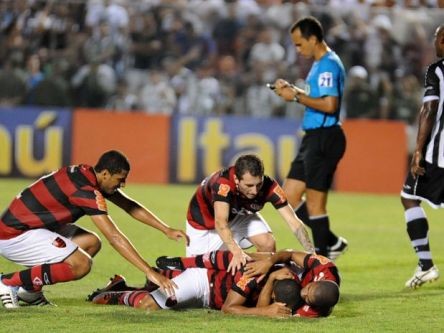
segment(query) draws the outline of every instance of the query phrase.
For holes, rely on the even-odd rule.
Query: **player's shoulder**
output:
[[[444,63],[444,59],[441,59],[437,61],[430,64],[427,68],[425,76],[424,81],[425,86],[431,86],[440,84],[438,83],[442,81],[443,81]]]
[[[326,55],[320,59],[322,64],[332,66],[339,67],[343,67],[342,61],[341,60],[339,56],[333,51],[328,51]]]

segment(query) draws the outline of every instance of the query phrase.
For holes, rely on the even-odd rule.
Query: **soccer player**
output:
[[[444,155],[442,150],[443,138],[443,110],[444,92],[443,88],[444,82],[444,24],[435,29],[434,44],[436,56],[440,59],[428,67],[425,78],[423,103],[419,113],[418,128],[416,146],[411,161],[410,172],[407,176],[401,192],[401,201],[405,211],[405,219],[407,226],[407,232],[414,250],[419,260],[418,265],[412,277],[404,285],[409,288],[417,288],[426,282],[430,282],[439,278],[439,272],[432,259],[428,234],[429,230],[427,217],[421,206],[421,201],[425,201],[434,208],[443,207],[444,203],[444,188],[443,184],[444,174]]]
[[[243,270],[247,279],[254,277],[259,280],[269,272],[274,270],[280,264],[285,264],[290,270],[293,275],[293,279],[296,280],[301,287],[300,295],[303,301],[301,305],[298,301],[294,313],[295,315],[303,317],[317,317],[328,316],[339,299],[339,294],[340,278],[338,270],[335,264],[327,258],[319,255],[310,254],[301,251],[283,250],[274,254],[256,253],[251,254],[255,261],[248,262]],[[163,269],[170,269],[185,270],[197,267],[223,271],[227,269],[232,254],[226,251],[215,251],[207,254],[190,257],[169,257],[163,256],[156,259],[156,266]],[[267,279],[260,296],[257,305],[259,307],[271,304],[273,285],[275,280],[271,274]],[[236,299],[234,294],[231,299]]]
[[[36,305],[49,304],[42,292],[42,286],[80,279],[90,271],[93,257],[100,249],[102,243],[96,234],[73,224],[82,216],[88,215],[114,248],[126,259],[169,294],[174,294],[174,282],[152,269],[148,263],[144,260],[126,237],[117,227],[109,215],[105,199],[108,199],[137,220],[161,231],[170,239],[176,240],[187,237],[183,231],[172,229],[146,208],[123,193],[120,188],[125,186],[130,167],[128,160],[121,152],[111,150],[103,154],[94,167],[84,164],[64,167],[41,178],[22,191],[12,202],[0,217],[0,254],[12,262],[29,267],[21,271],[0,275],[0,298],[5,308],[15,308],[19,306],[17,294],[25,302]]]
[[[279,263],[285,263],[289,264],[293,272],[297,273],[298,278],[297,280],[301,286],[301,296],[305,303],[297,309],[295,315],[303,317],[324,317],[330,315],[339,298],[340,277],[336,266],[332,261],[325,257],[320,255],[309,254],[299,251],[285,250],[276,253],[267,258],[248,263],[245,269],[246,276],[249,277],[265,274],[275,265]],[[271,292],[266,293],[267,285],[263,289],[263,298],[260,305],[265,305],[270,303],[271,299]],[[268,290],[271,290],[271,286],[268,286]]]
[[[253,253],[252,256],[259,259],[255,264],[249,263],[233,275],[226,272],[232,255],[229,251],[216,251],[193,257],[159,257],[156,262],[167,276],[176,275],[173,279],[178,287],[174,298],[170,297],[160,290],[153,290],[151,282],[138,290],[125,284],[123,276],[116,275],[107,286],[94,292],[88,299],[97,304],[117,304],[152,310],[195,307],[207,307],[233,314],[249,314],[276,317],[287,317],[293,315],[303,317],[315,317],[328,316],[339,299],[339,286],[340,280],[336,265],[326,258],[297,251],[285,250],[273,255],[262,253]],[[289,263],[284,267],[274,263]]]
[[[306,79],[305,90],[301,89],[283,79],[277,79],[272,87],[277,95],[288,101],[296,102],[305,106],[302,128],[305,132],[298,154],[293,161],[289,172],[283,186],[289,202],[299,216],[312,230],[313,240],[317,253],[328,257],[334,260],[347,249],[347,242],[344,238],[336,236],[330,228],[330,223],[327,211],[327,202],[328,192],[331,187],[334,174],[338,164],[344,154],[346,145],[346,139],[340,124],[340,115],[341,101],[343,93],[345,73],[343,64],[337,54],[331,50],[325,42],[323,29],[319,21],[313,17],[305,17],[294,23],[290,30],[292,40],[298,52],[303,56],[315,60]]]
[[[262,209],[267,202],[271,203],[288,225],[299,241],[307,252],[314,252],[314,248],[303,223],[296,215],[288,203],[285,193],[275,180],[264,174],[264,168],[262,160],[254,154],[246,154],[239,157],[233,166],[217,171],[202,181],[190,201],[187,214],[186,232],[191,240],[186,250],[187,256],[202,254],[221,249],[227,249],[234,255],[227,270],[233,272],[241,267],[249,257],[242,249],[254,245],[258,251],[265,252],[275,251],[275,241],[270,227],[258,212]]]
[[[234,275],[224,270],[200,268],[190,268],[183,271],[163,271],[167,276],[175,275],[172,279],[177,287],[174,296],[170,296],[150,282],[143,288],[127,287],[124,278],[118,275],[104,288],[96,291],[87,298],[95,304],[116,305],[124,305],[140,309],[152,311],[167,309],[200,308],[209,308],[235,314],[246,314],[273,317],[290,317],[300,298],[300,286],[296,283],[293,273],[286,268],[280,269],[271,273],[270,277],[276,282],[272,291],[273,303],[258,307],[256,305],[261,290],[265,280],[257,277],[247,278],[240,269]],[[289,295],[293,296],[290,300]]]

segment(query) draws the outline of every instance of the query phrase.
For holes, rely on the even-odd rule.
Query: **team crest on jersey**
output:
[[[318,85],[321,87],[326,87],[331,88],[333,85],[333,76],[332,72],[324,72],[320,74],[318,80]]]
[[[242,291],[245,291],[248,284],[253,278],[247,278],[244,274],[236,284]]]
[[[65,242],[62,238],[58,237],[52,242],[52,245],[58,248],[64,248],[66,247],[66,243]]]
[[[100,191],[96,190],[94,190],[94,192],[96,196],[96,203],[99,210],[103,211],[107,211],[107,207],[106,202],[103,196]]]
[[[227,197],[228,193],[229,193],[230,189],[229,185],[225,184],[220,184],[219,187],[217,194],[224,197]]]

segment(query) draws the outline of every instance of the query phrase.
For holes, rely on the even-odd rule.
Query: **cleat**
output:
[[[175,257],[161,256],[156,259],[156,266],[161,269],[166,270],[185,270],[185,269],[182,262],[180,257]]]
[[[119,300],[120,296],[125,292],[119,291],[109,291],[107,292],[103,292],[95,295],[91,300],[91,302],[95,304],[108,305],[117,305],[119,304]]]
[[[101,293],[113,291],[123,291],[132,289],[127,286],[125,277],[121,275],[117,274],[113,276],[105,287],[96,289],[92,294],[88,295],[86,301],[92,301],[94,297]]]
[[[17,294],[18,287],[14,287],[6,285],[2,282],[1,277],[1,273],[0,276],[0,300],[4,307],[8,309],[18,308],[19,304]]]
[[[418,266],[415,271],[413,277],[407,281],[406,280],[405,287],[415,289],[421,286],[425,283],[428,282],[432,282],[438,279],[439,277],[439,271],[437,267],[436,266],[432,266],[429,270],[423,271],[422,270],[420,266]]]
[[[26,304],[24,305],[33,306],[56,306],[56,305],[47,300],[42,291],[31,291],[27,290],[22,287],[19,287],[17,292],[18,300],[23,302]]]
[[[337,243],[328,249],[328,253],[327,256],[330,260],[335,261],[341,254],[345,253],[348,248],[348,243],[346,239],[342,237],[339,237]]]

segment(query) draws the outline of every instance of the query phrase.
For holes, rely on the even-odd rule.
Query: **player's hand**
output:
[[[233,253],[233,255],[232,260],[231,260],[227,269],[227,272],[231,272],[233,276],[235,274],[237,270],[240,270],[242,266],[246,264],[247,261],[252,259],[242,250],[240,249],[231,253]]]
[[[152,282],[159,286],[168,296],[173,296],[175,293],[174,288],[178,289],[178,287],[175,283],[175,282],[160,274],[152,269],[150,269],[148,273],[146,273],[147,278]]]
[[[173,228],[168,228],[166,232],[166,236],[170,239],[178,241],[183,238],[186,242],[187,247],[189,244],[189,237],[184,231],[180,230],[172,229]]]
[[[272,279],[272,281],[279,280],[287,279],[291,279],[294,277],[289,268],[285,267],[271,273],[269,277],[269,279]]]
[[[273,264],[269,258],[261,260],[259,260],[252,262],[247,263],[247,264],[244,270],[245,274],[248,278],[255,277],[253,276],[265,275],[269,270]]]
[[[265,307],[267,316],[274,317],[282,318],[289,317],[292,315],[291,309],[287,307],[285,303],[279,302],[275,302]]]
[[[415,151],[412,157],[410,169],[411,174],[415,180],[417,176],[423,176],[425,173],[425,169],[421,165],[423,158],[422,152],[418,151]]]

